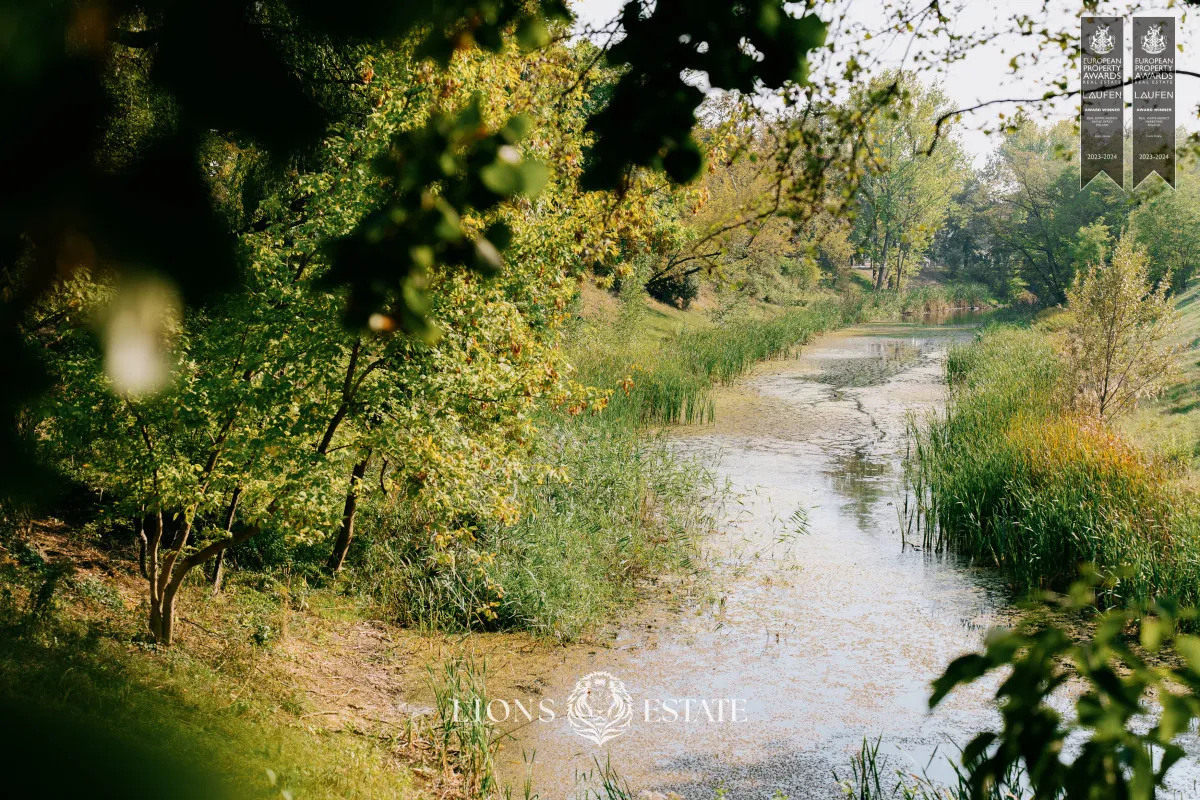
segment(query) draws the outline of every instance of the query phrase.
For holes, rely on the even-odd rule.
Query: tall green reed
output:
[[[923,314],[935,314],[958,310],[985,308],[995,308],[1000,304],[994,293],[984,284],[973,282],[952,282],[944,284],[914,286],[899,292],[887,290],[872,293],[867,296],[864,312],[868,318],[877,319]]]
[[[815,335],[835,328],[853,319],[856,310],[835,299],[821,299],[804,306],[773,313],[743,314],[708,326],[691,329],[667,340],[639,337],[626,322],[607,332],[591,331],[586,346],[572,355],[580,383],[614,390],[607,413],[643,423],[672,424],[712,421],[714,411],[712,396],[713,385],[729,383],[746,374],[759,361],[779,357],[808,342]]]
[[[713,525],[705,500],[719,493],[710,470],[672,451],[662,432],[648,429],[646,424],[694,422],[711,419],[713,384],[735,380],[761,359],[777,356],[854,316],[858,307],[827,299],[780,312],[742,311],[705,327],[662,339],[648,330],[644,300],[636,295],[623,304],[615,328],[582,327],[566,346],[567,360],[576,366],[574,381],[614,392],[608,407],[599,413],[571,416],[547,408],[537,416],[536,461],[561,469],[564,476],[523,482],[513,501],[523,512],[515,525],[464,519],[472,534],[439,552],[413,523],[414,509],[402,502],[363,510],[362,538],[368,545],[358,563],[359,583],[389,615],[403,623],[434,630],[527,630],[552,638],[571,640],[633,598],[639,581],[670,575],[686,579],[703,569],[697,558],[698,541]]]
[[[911,448],[907,471],[911,494],[904,528],[929,550],[953,550],[1001,568],[1017,592],[1065,588],[1078,576],[1081,565],[1093,564],[1109,578],[1097,599],[1101,605],[1122,605],[1168,597],[1192,606],[1200,597],[1200,517],[1193,497],[1173,488],[1169,471],[1101,420],[1072,411],[1061,381],[1063,368],[1051,342],[1042,330],[996,327],[985,331],[976,342],[952,351],[946,367],[952,394],[946,413],[910,423]]]
[[[494,773],[494,760],[497,744],[494,728],[488,716],[489,699],[486,686],[486,664],[469,656],[455,656],[444,661],[437,670],[429,666],[429,678],[435,701],[436,715],[432,731],[435,747],[440,759],[444,777],[449,777],[453,767],[462,775],[466,795],[470,797],[488,797],[499,788]]]
[[[1029,796],[1024,773],[1018,768],[1011,769],[1000,785],[990,785],[980,793],[975,793],[968,781],[968,773],[960,759],[945,759],[954,779],[948,782],[937,780],[930,776],[930,771],[938,754],[936,749],[925,766],[918,769],[897,767],[880,753],[882,736],[873,741],[864,737],[859,751],[851,755],[849,774],[843,779],[835,768],[833,772],[834,781],[845,797],[855,800],[1023,800]]]
[[[649,432],[601,413],[595,417],[545,418],[540,458],[563,468],[567,478],[532,481],[521,489],[522,518],[513,525],[485,524],[476,529],[472,540],[435,559],[425,538],[414,536],[377,537],[365,554],[362,581],[381,607],[400,622],[429,630],[526,630],[555,639],[571,640],[634,598],[638,581],[663,575],[689,576],[703,570],[697,557],[699,536],[713,528],[711,513],[701,499],[718,494],[712,473],[701,464],[674,454],[662,434]],[[399,505],[373,525],[399,529],[404,523],[405,509]]]

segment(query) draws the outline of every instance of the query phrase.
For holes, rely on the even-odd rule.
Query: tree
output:
[[[966,177],[961,151],[952,136],[945,134],[932,153],[928,152],[935,135],[935,120],[949,107],[947,98],[939,88],[922,86],[913,75],[902,73],[887,73],[876,80],[877,85],[895,85],[899,98],[893,110],[875,116],[869,128],[869,146],[873,167],[858,185],[858,214],[855,237],[861,251],[871,258],[875,288],[903,289],[905,277],[917,266],[950,212],[952,196],[961,189]],[[863,103],[861,91],[853,102]]]
[[[1018,274],[1041,301],[1051,303],[1063,303],[1076,272],[1075,249],[1079,229],[1099,221],[1112,228],[1121,228],[1126,210],[1119,187],[1099,179],[1080,190],[1078,165],[1073,161],[1078,138],[1068,122],[1042,128],[1025,118],[1016,119],[989,162],[987,176],[996,208],[989,215],[998,258],[1012,261]]]
[[[180,307],[164,283],[148,277],[141,288],[119,285],[112,277],[79,271],[40,302],[32,341],[44,352],[57,391],[36,409],[40,456],[86,486],[103,491],[108,519],[137,518],[149,597],[149,630],[157,642],[170,645],[178,593],[191,570],[266,529],[296,545],[333,540],[328,566],[337,571],[352,541],[359,499],[373,492],[419,492],[430,539],[449,542],[463,529],[461,518],[510,519],[515,511],[505,500],[515,482],[536,473],[525,457],[531,437],[530,409],[535,403],[570,399],[554,342],[579,259],[575,247],[592,243],[604,205],[581,206],[577,171],[554,174],[538,203],[491,212],[508,216],[514,254],[530,253],[494,279],[434,264],[420,274],[430,326],[424,339],[389,331],[386,319],[367,332],[350,331],[340,323],[346,296],[332,281],[321,244],[347,234],[379,197],[380,184],[363,180],[369,165],[397,139],[430,123],[450,130],[464,118],[410,97],[405,103],[380,103],[361,126],[327,142],[327,169],[298,175],[262,200],[266,208],[303,208],[239,236],[248,256],[242,289],[206,309]],[[549,95],[559,100],[558,114],[529,120],[533,148],[581,158],[585,85],[573,89],[577,54],[559,46],[532,63],[514,47],[483,59],[466,55],[456,58],[445,91],[426,95],[451,108],[465,103],[471,132],[487,119],[509,119],[520,105],[542,106]],[[374,59],[375,87],[384,98],[407,86],[411,62],[402,51]],[[615,228],[634,238],[646,219],[633,214]],[[146,380],[147,352],[162,360],[155,380]],[[101,348],[93,334],[92,319],[101,319]],[[493,103],[470,101],[484,87]],[[493,220],[479,218],[463,224],[481,227]]]
[[[1104,416],[1113,416],[1129,409],[1142,399],[1155,396],[1170,381],[1175,369],[1176,349],[1164,345],[1179,318],[1167,295],[1169,276],[1153,287],[1148,280],[1150,262],[1146,252],[1135,243],[1132,234],[1126,233],[1118,241],[1109,265],[1097,260],[1080,272],[1067,292],[1068,308],[1073,315],[1066,333],[1065,352],[1071,375],[1071,385],[1076,402]]]
[[[45,3],[27,0],[13,9],[13,46],[4,48],[0,102],[14,121],[3,133],[0,199],[0,351],[7,380],[0,394],[0,445],[7,455],[0,478],[5,495],[31,496],[39,484],[50,482],[18,417],[46,389],[40,352],[27,346],[31,311],[76,271],[124,275],[137,268],[173,282],[188,306],[236,289],[242,255],[233,219],[259,230],[302,214],[304,203],[263,206],[258,188],[312,166],[309,156],[329,134],[337,135],[370,109],[362,100],[375,75],[363,47],[408,42],[416,59],[443,68],[455,53],[479,48],[497,53],[513,38],[528,52],[549,45],[553,26],[570,22],[571,14],[559,0],[473,0],[421,5],[366,1],[340,7],[314,0],[187,2]],[[434,116],[423,129],[392,141],[370,204],[336,242],[321,241],[321,254],[332,262],[326,279],[349,290],[343,309],[348,322],[362,328],[378,313],[408,332],[425,333],[423,278],[430,263],[494,272],[511,237],[505,225],[477,229],[460,222],[523,194],[540,181],[541,168],[510,158],[523,130],[519,119],[483,127],[469,115]],[[679,183],[697,176],[703,161],[691,132],[703,94],[682,74],[703,70],[714,86],[745,91],[806,83],[808,54],[824,42],[825,24],[814,14],[792,15],[779,0],[757,0],[736,5],[708,0],[697,3],[627,4],[622,16],[624,35],[608,56],[620,73],[605,104],[587,110],[592,156],[583,168],[591,188],[622,189],[636,166],[660,170]],[[159,115],[145,124],[112,128],[110,121],[125,117],[127,95],[111,90],[114,58],[127,50],[146,51],[150,57],[138,60],[142,94]],[[225,151],[267,166],[227,208],[215,188],[213,151]],[[378,103],[399,102],[423,92],[419,80],[398,97],[373,97]]]
[[[870,122],[895,100],[894,86],[887,84],[865,93],[853,104],[831,102],[810,93],[802,107],[768,117],[758,112],[752,99],[726,94],[708,100],[700,137],[713,164],[695,192],[680,198],[691,207],[676,207],[656,246],[660,254],[650,275],[649,286],[663,281],[678,284],[703,271],[721,281],[738,286],[755,296],[783,298],[816,282],[821,267],[833,273],[849,267],[853,251],[847,240],[857,186],[865,172]]]
[[[990,212],[993,207],[992,187],[980,170],[972,170],[961,190],[953,196],[945,222],[938,231],[930,248],[930,257],[936,263],[945,267],[948,276],[954,280],[980,282],[988,285],[999,298],[1008,295],[1015,274],[1010,260],[1005,257],[995,238]]]

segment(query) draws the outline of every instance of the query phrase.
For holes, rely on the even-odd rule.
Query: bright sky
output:
[[[1054,88],[1051,83],[1066,72],[1067,57],[1058,48],[1038,54],[1035,38],[1008,32],[989,43],[972,49],[966,57],[937,73],[924,72],[926,81],[937,80],[959,108],[1002,98],[1035,98]],[[960,0],[942,5],[958,33],[1013,29],[1012,18],[1024,13],[1053,30],[1073,30],[1078,37],[1079,4],[1068,2],[1047,2],[1053,9],[1045,12],[1042,0]],[[914,55],[923,52],[932,57],[947,45],[944,37],[918,41],[907,35],[902,38],[877,37],[865,42],[860,31],[844,33],[851,48],[863,43],[875,60],[872,72],[912,63]],[[1177,54],[1176,68],[1200,71],[1200,61],[1193,54],[1200,50],[1200,14],[1187,15],[1183,9],[1149,5],[1137,7],[1137,15],[1178,17],[1177,39],[1184,51]],[[1016,105],[996,105],[964,117],[962,142],[980,166],[996,141],[980,129],[995,126],[998,113],[1012,114]],[[840,0],[820,7],[817,13],[828,20],[843,9],[850,19],[877,31],[885,20],[882,0]],[[1200,78],[1177,76],[1177,122],[1190,130],[1200,129]],[[600,28],[617,16],[625,0],[578,0],[574,5],[580,24]],[[1078,98],[1071,97],[1043,107],[1041,114],[1047,118],[1075,118],[1078,114]],[[1101,3],[1096,16],[1129,16],[1129,3]],[[1132,24],[1127,20],[1125,39],[1127,76],[1132,62]],[[1014,56],[1021,57],[1022,68],[1014,76],[1009,63]],[[1078,66],[1070,74],[1070,89],[1078,89]],[[832,36],[835,60],[839,36]],[[1126,87],[1126,101],[1130,101],[1133,87]],[[1038,64],[1033,63],[1033,55],[1040,55]]]

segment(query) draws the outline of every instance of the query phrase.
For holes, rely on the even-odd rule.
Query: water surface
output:
[[[524,775],[543,798],[582,796],[587,772],[606,760],[634,790],[674,791],[686,798],[710,798],[720,785],[734,798],[769,797],[780,791],[794,799],[838,797],[830,770],[842,771],[864,736],[882,736],[884,751],[922,766],[937,747],[946,752],[997,720],[984,686],[961,689],[932,715],[926,710],[930,682],[952,658],[979,647],[984,632],[1004,615],[1002,594],[985,573],[902,546],[899,531],[906,418],[939,409],[946,401],[943,368],[948,346],[973,334],[968,325],[868,324],[823,337],[804,349],[800,358],[765,363],[737,385],[718,390],[716,424],[681,427],[672,435],[680,451],[711,462],[730,490],[719,502],[719,529],[707,543],[716,573],[707,596],[659,599],[617,626],[611,641],[583,648],[566,648],[532,666],[520,659],[521,680],[502,681],[492,695],[503,696],[517,685],[565,711],[565,699],[582,675],[601,670],[621,678],[634,702],[629,728],[600,747],[576,734],[564,716],[521,725],[499,753],[498,770],[519,796]],[[645,721],[645,702],[666,698],[706,700],[743,699],[738,721],[712,720],[697,710],[690,721]]]

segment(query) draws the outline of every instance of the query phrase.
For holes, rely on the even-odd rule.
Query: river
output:
[[[881,750],[896,762],[922,768],[935,752],[948,754],[997,718],[983,686],[962,688],[932,715],[926,710],[930,682],[953,657],[978,647],[986,630],[1004,616],[1003,594],[985,572],[902,545],[897,503],[902,503],[906,419],[941,408],[945,401],[944,364],[949,345],[974,335],[970,324],[865,324],[820,337],[795,358],[761,363],[748,378],[717,391],[715,424],[679,427],[671,435],[679,452],[711,463],[728,489],[712,499],[719,524],[705,546],[713,567],[709,587],[701,596],[660,597],[614,626],[611,639],[594,646],[564,648],[521,669],[498,684],[491,696],[529,695],[557,713],[515,726],[497,756],[497,772],[519,797],[526,777],[541,798],[583,797],[596,782],[596,764],[608,764],[631,788],[708,799],[722,786],[734,798],[822,798],[839,796],[831,770],[844,774],[863,737],[882,737]],[[605,743],[590,742],[566,714],[567,699],[584,676],[599,671],[619,681],[602,676],[589,703],[601,729],[582,729]],[[939,754],[930,774],[946,774]]]

